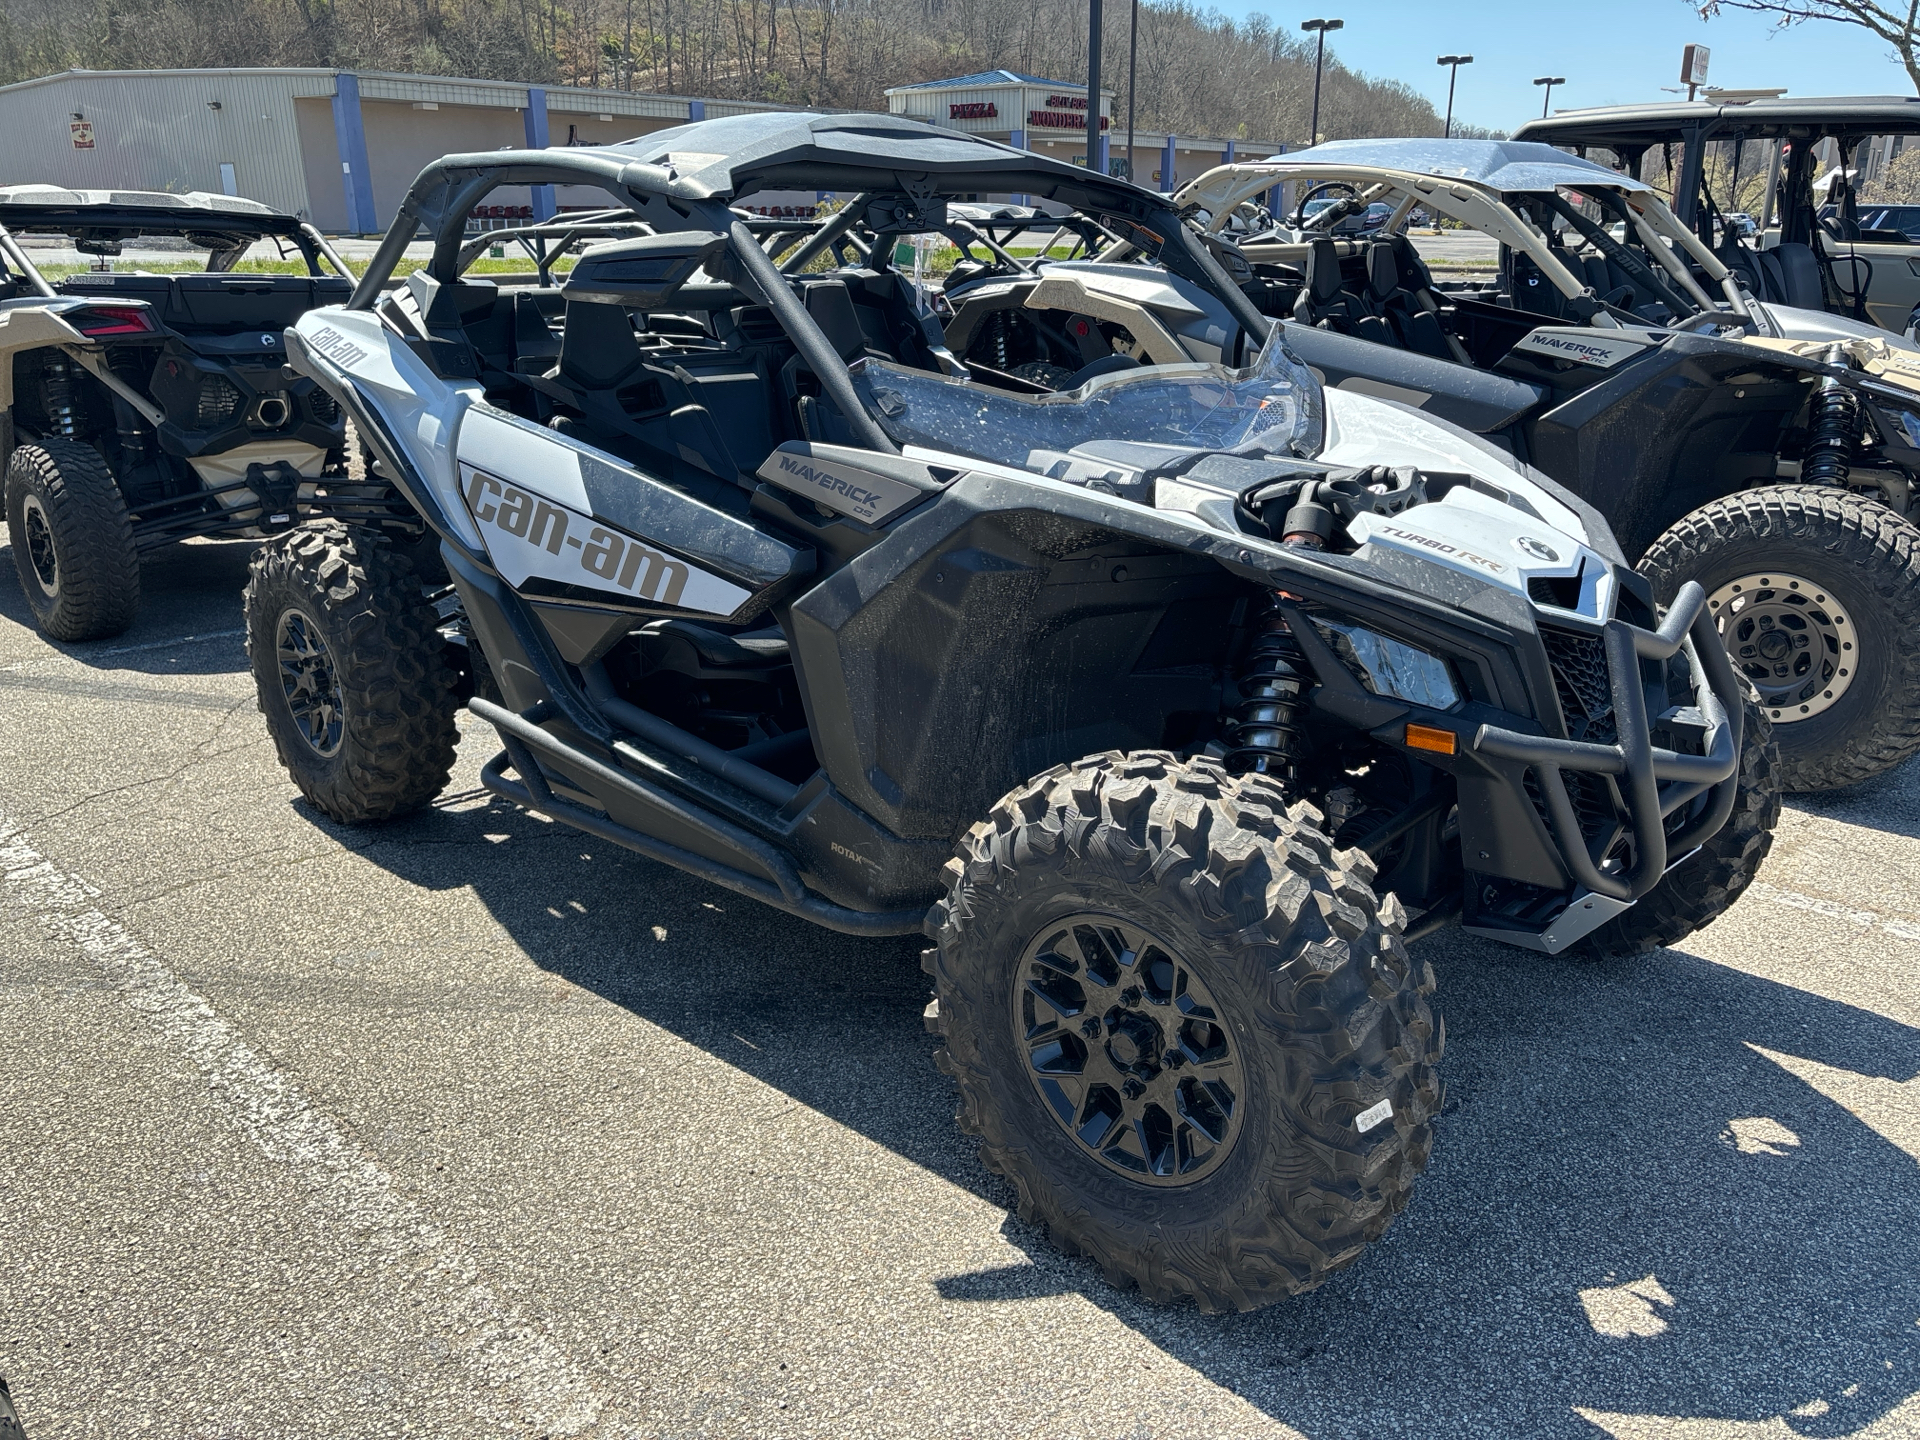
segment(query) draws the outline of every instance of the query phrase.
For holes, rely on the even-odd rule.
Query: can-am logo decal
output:
[[[1507,567],[1504,563],[1478,555],[1447,542],[1394,526],[1382,524],[1372,527],[1371,533],[1386,536],[1479,566],[1497,574],[1504,573]]]
[[[1559,553],[1543,542],[1533,538],[1524,536],[1515,538],[1512,542],[1515,549],[1521,553],[1549,564],[1557,564],[1560,559]]]
[[[468,471],[465,499],[476,522],[558,557],[572,556],[579,575],[556,574],[548,576],[597,589],[616,588],[646,600],[679,607],[690,574],[687,565],[502,480],[468,466]],[[584,528],[587,534],[570,533]]]
[[[345,368],[352,368],[368,358],[369,352],[333,329],[324,327],[315,331],[309,340],[309,347]],[[269,343],[263,337],[263,343]]]

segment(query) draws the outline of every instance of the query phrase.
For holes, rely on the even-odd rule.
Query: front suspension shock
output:
[[[1226,722],[1233,745],[1224,759],[1227,767],[1237,773],[1255,773],[1273,776],[1290,792],[1297,783],[1299,762],[1308,752],[1300,724],[1307,693],[1314,682],[1312,672],[1274,595],[1267,595],[1265,609],[1257,621],[1244,665],[1236,681],[1241,698]]]
[[[1844,486],[1847,482],[1862,427],[1861,405],[1857,394],[1837,378],[1830,375],[1822,379],[1810,403],[1809,439],[1803,455],[1800,478],[1807,483]],[[1838,356],[1832,355],[1830,363],[1839,363]]]

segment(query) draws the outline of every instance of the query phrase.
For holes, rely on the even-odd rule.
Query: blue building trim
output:
[[[337,151],[340,162],[346,209],[346,231],[356,235],[376,234],[379,228],[374,201],[357,74],[341,72],[335,76],[336,87],[332,102]]]
[[[1098,133],[1095,149],[1095,160],[1093,168],[1100,175],[1110,175],[1110,137],[1105,133]],[[1098,132],[1098,117],[1092,122]]]
[[[1236,153],[1236,142],[1230,139],[1226,145],[1224,155],[1223,164],[1234,164]]]
[[[527,107],[523,115],[526,147],[531,150],[548,148],[550,143],[547,102],[547,91],[542,87],[529,87]],[[531,206],[534,220],[543,222],[552,219],[556,212],[554,187],[550,185],[531,186]]]
[[[1166,137],[1161,158],[1161,182],[1159,187],[1162,193],[1172,193],[1176,187],[1175,177],[1175,161],[1176,157],[1175,136],[1170,132]]]
[[[698,99],[693,99],[688,101],[688,118],[689,122],[703,121],[706,117],[706,108],[704,100]]]

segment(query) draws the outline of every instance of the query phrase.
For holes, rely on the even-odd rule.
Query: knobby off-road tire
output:
[[[1046,1223],[1060,1248],[1092,1257],[1115,1285],[1130,1281],[1159,1303],[1188,1295],[1206,1312],[1252,1309],[1314,1287],[1384,1233],[1428,1159],[1444,1031],[1431,1012],[1432,968],[1410,958],[1398,934],[1406,919],[1397,899],[1373,894],[1373,865],[1360,850],[1335,851],[1311,806],[1293,807],[1262,777],[1234,777],[1212,760],[1143,752],[1102,754],[1051,769],[1007,795],[966,836],[947,870],[949,893],[933,912],[937,945],[927,955],[937,988],[929,1023],[945,1040],[936,1062],[958,1082],[960,1128],[979,1137],[982,1162],[1014,1184],[1022,1217]],[[1104,1024],[1139,1027],[1157,1009],[1176,1022],[1180,988],[1216,1013],[1222,1031],[1170,1029],[1183,1043],[1212,1041],[1238,1067],[1228,1146],[1193,1180],[1122,1173],[1057,1117],[1030,1069],[1034,980],[1059,999],[1060,973],[1034,961],[1035,946],[1049,946],[1054,965],[1076,949],[1087,961],[1079,1035],[1104,1031],[1097,1007],[1117,995]],[[1060,936],[1085,916],[1109,917],[1136,937],[1141,982],[1121,991],[1093,983],[1098,935]],[[1170,1077],[1202,1075],[1199,1062],[1184,1069],[1169,1050]],[[1173,958],[1155,982],[1153,946]]]
[[[1637,904],[1578,943],[1572,953],[1593,960],[1635,954],[1675,944],[1720,917],[1750,884],[1770,850],[1781,807],[1778,773],[1780,762],[1770,718],[1751,698],[1746,706],[1738,779],[1733,809],[1724,827],[1672,870]]]
[[[1831,487],[1785,486],[1746,491],[1709,504],[1680,519],[1654,542],[1639,564],[1662,604],[1670,603],[1683,582],[1696,579],[1713,598],[1733,583],[1759,576],[1809,582],[1845,612],[1846,624],[1826,624],[1839,664],[1852,672],[1829,707],[1797,720],[1789,707],[1769,710],[1780,755],[1777,783],[1789,794],[1829,789],[1870,780],[1920,750],[1920,536],[1920,531],[1883,506]],[[1732,636],[1728,647],[1743,668]]]
[[[133,621],[140,598],[140,568],[130,519],[124,500],[103,458],[91,447],[74,440],[51,438],[16,448],[8,461],[5,479],[5,511],[14,562],[26,597],[40,627],[53,639],[72,642],[104,638],[122,633]]]
[[[446,658],[436,616],[410,563],[378,532],[318,521],[264,543],[251,564],[245,596],[246,642],[260,705],[281,761],[307,799],[330,818],[351,825],[404,815],[430,802],[446,785],[454,757],[457,674]]]

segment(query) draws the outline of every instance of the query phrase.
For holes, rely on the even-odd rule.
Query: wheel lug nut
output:
[[[1164,1054],[1163,1063],[1166,1068],[1177,1069],[1184,1063],[1184,1058],[1179,1051],[1170,1049]]]
[[[1133,1100],[1140,1098],[1145,1088],[1139,1080],[1130,1078],[1122,1085],[1123,1093],[1126,1099]]]
[[[1081,1027],[1082,1034],[1090,1039],[1099,1037],[1101,1029],[1100,1021],[1091,1018],[1084,1021]]]
[[[1129,1006],[1138,1004],[1142,998],[1143,991],[1137,986],[1126,988],[1121,997],[1122,1001]]]

